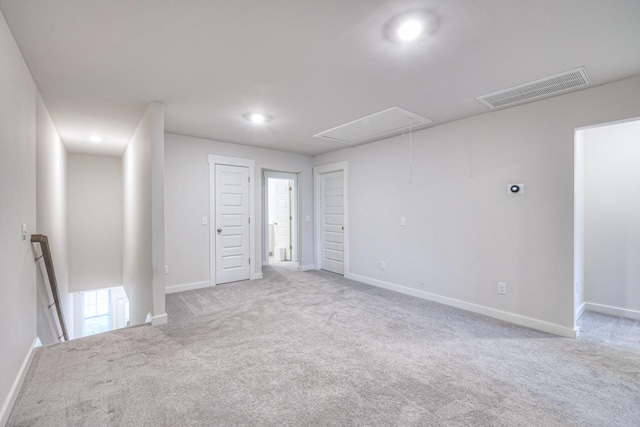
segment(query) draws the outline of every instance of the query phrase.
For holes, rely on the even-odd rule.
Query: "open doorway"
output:
[[[576,130],[575,139],[575,263],[574,267],[575,317],[577,331],[585,338],[621,345],[633,341],[640,347],[640,261],[640,177],[640,119],[621,121]]]
[[[130,326],[129,309],[129,300],[123,287],[118,286],[116,287],[85,291],[74,293],[74,323],[75,338],[84,337],[123,328]]]
[[[264,171],[264,181],[265,207],[264,224],[264,250],[263,265],[278,264],[294,267],[298,262],[298,199],[297,195],[298,177],[295,173]]]

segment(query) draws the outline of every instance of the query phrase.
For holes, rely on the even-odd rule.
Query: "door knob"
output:
[[[219,227],[217,230],[218,233],[221,233],[222,231],[221,227],[220,229]]]

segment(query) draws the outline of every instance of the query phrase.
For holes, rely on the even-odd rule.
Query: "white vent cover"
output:
[[[491,108],[500,108],[555,95],[577,89],[589,85],[590,81],[584,68],[581,67],[521,85],[476,98],[477,100]]]
[[[433,122],[429,119],[397,107],[393,107],[385,110],[353,121],[316,134],[314,137],[350,144],[365,142],[369,142],[398,135],[410,129],[416,130],[424,128]]]

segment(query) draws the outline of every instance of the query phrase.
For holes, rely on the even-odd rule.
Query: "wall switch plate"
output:
[[[306,222],[310,222],[311,219],[309,215],[307,215],[306,218]]]
[[[406,221],[405,217],[400,217],[400,224],[401,226],[405,226],[406,225]]]
[[[386,265],[385,261],[381,261],[380,264],[380,269],[382,270],[386,270]]]
[[[23,241],[27,240],[27,226],[26,224],[22,224],[21,230],[22,234],[22,239]]]
[[[506,295],[506,283],[500,282],[498,282],[498,293],[501,294]]]
[[[208,223],[208,217],[202,217],[202,225],[207,225]]]
[[[169,274],[169,265],[165,265],[164,268],[164,274],[167,275]]]

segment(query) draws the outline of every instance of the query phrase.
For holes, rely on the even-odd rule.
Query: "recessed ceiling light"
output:
[[[250,115],[250,119],[253,123],[260,124],[265,122],[266,120],[266,116],[262,114],[258,113],[254,113]]]
[[[421,33],[423,29],[422,24],[418,20],[412,19],[404,22],[399,26],[398,31],[398,35],[401,40],[407,42],[415,40]]]
[[[399,14],[392,18],[386,25],[384,31],[386,38],[395,43],[408,43],[426,39],[437,31],[440,21],[439,17],[433,12],[429,10],[415,10]]]
[[[97,143],[102,142],[102,138],[100,136],[94,135],[90,137],[90,139],[91,141]]]

